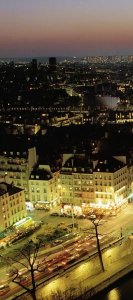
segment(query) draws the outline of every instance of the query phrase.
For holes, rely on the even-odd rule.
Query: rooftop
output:
[[[2,139],[0,145],[0,154],[4,155],[3,154],[5,151],[5,155],[10,156],[11,151],[15,156],[20,156],[20,154],[18,155],[17,153],[21,153],[22,156],[27,156],[28,152],[28,149],[32,148],[33,146],[32,140],[30,138],[22,136],[6,135],[6,134],[2,136]],[[8,144],[7,142],[8,139]]]
[[[14,186],[11,184],[9,184],[5,182],[1,182],[0,185],[0,196],[1,196],[7,193],[10,195],[12,195],[20,192],[23,190],[21,188]]]
[[[69,169],[73,172],[91,173],[93,172],[93,164],[92,160],[87,157],[83,155],[75,155],[71,157],[67,160],[62,168],[63,173],[66,170],[64,169]]]
[[[126,164],[112,157],[109,158],[100,160],[99,160],[94,169],[94,172],[111,172],[111,173],[116,171],[126,166]]]
[[[37,167],[31,172],[30,176],[30,180],[49,180],[53,177],[51,172],[48,171],[44,169],[40,169]]]

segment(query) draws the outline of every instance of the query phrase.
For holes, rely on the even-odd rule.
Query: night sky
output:
[[[133,54],[133,0],[46,0],[0,0],[0,57],[31,56],[72,56],[101,55],[120,55]]]

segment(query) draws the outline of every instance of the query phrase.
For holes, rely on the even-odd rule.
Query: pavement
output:
[[[84,282],[84,290],[86,290],[84,295],[84,299],[89,296],[93,296],[97,293],[108,287],[119,279],[126,275],[131,271],[133,271],[133,252],[132,254],[127,256],[127,257],[121,259],[113,264],[107,269],[103,272],[94,276],[89,278],[89,282]],[[82,291],[83,289],[83,283],[82,285]]]

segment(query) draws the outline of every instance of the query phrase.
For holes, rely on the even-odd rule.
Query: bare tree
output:
[[[8,262],[10,263],[11,267],[10,271],[10,275],[12,279],[12,283],[13,282],[17,284],[26,291],[30,294],[33,300],[37,300],[36,293],[36,287],[37,289],[35,271],[39,271],[38,256],[39,251],[41,246],[41,241],[36,242],[38,243],[32,243],[34,242],[30,241],[26,244],[22,250],[17,251],[16,256],[9,258]],[[26,282],[25,277],[22,277],[20,270],[20,268],[24,268],[24,276],[26,276],[27,274],[27,280]]]
[[[96,214],[92,214],[89,216],[89,220],[91,221],[94,226],[96,239],[97,245],[98,254],[99,258],[102,271],[104,272],[105,270],[102,257],[102,253],[100,248],[100,244],[99,235],[98,228],[101,224],[101,222],[103,218],[102,216],[97,216]]]

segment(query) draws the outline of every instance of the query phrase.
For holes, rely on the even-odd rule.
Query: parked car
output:
[[[51,216],[59,216],[59,213],[58,212],[54,212],[49,215]]]
[[[87,216],[80,214],[82,215],[77,215],[76,218],[79,219],[85,219],[86,217]]]
[[[60,213],[60,215],[58,216],[63,217],[67,217],[67,214],[65,213]]]

